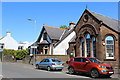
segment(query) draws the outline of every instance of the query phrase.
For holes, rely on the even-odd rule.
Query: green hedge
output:
[[[22,59],[30,52],[27,50],[16,50],[4,49],[3,51],[3,55],[12,55],[17,59]]]

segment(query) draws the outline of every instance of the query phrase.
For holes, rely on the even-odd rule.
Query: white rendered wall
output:
[[[60,43],[54,48],[53,53],[55,55],[67,55],[67,50],[69,47],[69,43],[68,42],[72,39],[75,34],[74,30],[70,35],[69,35]]]
[[[7,33],[7,34],[4,38],[0,40],[0,43],[4,43],[4,49],[11,49],[18,50],[18,42],[11,37],[10,33]]]
[[[27,49],[29,45],[29,43],[27,41],[25,42],[17,44],[20,46],[23,46],[23,49]]]

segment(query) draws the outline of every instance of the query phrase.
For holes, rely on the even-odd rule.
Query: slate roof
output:
[[[32,46],[37,46],[38,43],[34,42],[34,43],[29,46],[29,47]]]
[[[120,32],[120,25],[117,24],[120,23],[120,21],[115,19],[110,18],[106,16],[101,15],[94,12],[92,12],[88,10],[91,14],[99,20],[101,21],[109,27],[118,32]]]
[[[50,44],[45,40],[44,40],[40,43],[38,44]]]
[[[45,25],[44,26],[44,27],[47,33],[51,39],[60,40],[60,39],[62,35],[65,31],[67,29],[56,28],[58,27],[53,27]]]
[[[69,30],[66,30],[62,37],[61,38],[60,42],[59,40],[58,42],[55,46],[55,47],[62,41],[70,34],[74,31],[74,28],[73,28]]]

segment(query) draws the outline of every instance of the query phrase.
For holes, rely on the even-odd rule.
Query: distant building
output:
[[[19,43],[11,36],[11,32],[6,32],[6,36],[1,38],[0,39],[0,49],[8,49],[19,50],[26,49],[28,47],[26,43],[21,42]]]

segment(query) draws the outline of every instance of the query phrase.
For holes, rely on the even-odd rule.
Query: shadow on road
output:
[[[90,77],[90,79],[93,80],[115,80],[110,77],[107,77],[103,76],[99,78],[91,78],[92,77],[88,74],[84,73],[79,73],[71,74],[68,72],[66,72],[66,74],[79,76]]]

